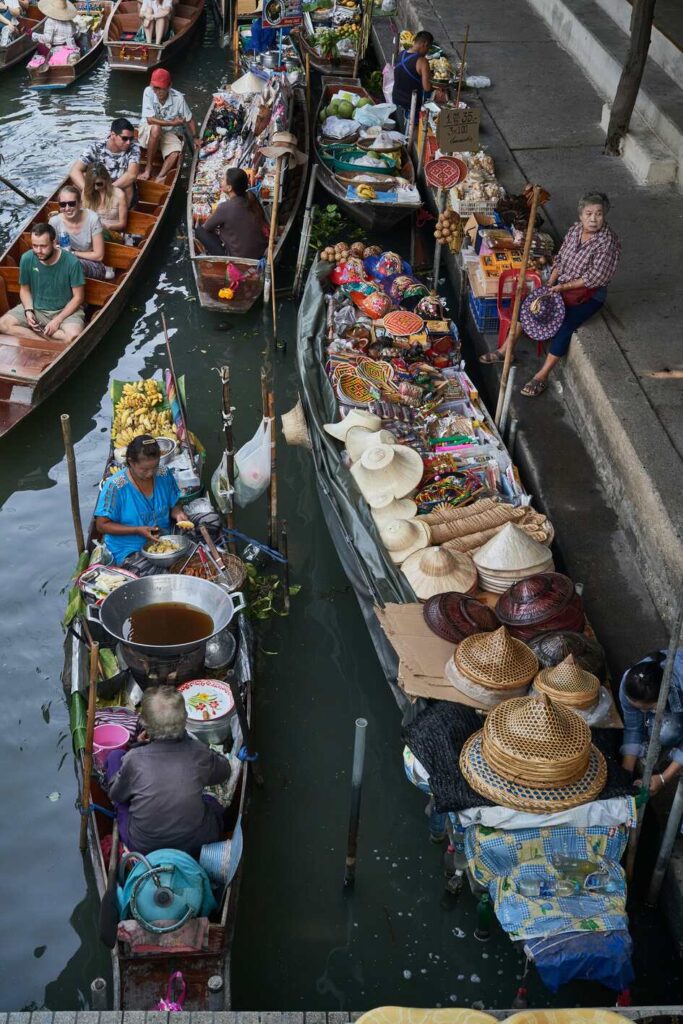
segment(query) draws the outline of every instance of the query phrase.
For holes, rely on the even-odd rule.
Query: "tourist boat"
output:
[[[180,969],[186,988],[184,1010],[229,1009],[231,952],[242,868],[242,858],[229,884],[214,892],[218,906],[209,916],[207,933],[202,949],[193,950],[154,947],[155,935],[148,931],[142,949],[135,951],[131,943],[118,938],[111,951],[111,988],[106,1001],[114,1010],[139,1010],[155,1005],[165,995],[170,976]],[[89,651],[82,623],[74,620],[65,637],[62,682],[68,704],[79,788],[82,794],[88,693]],[[110,855],[113,821],[111,804],[95,771],[92,775],[90,801],[97,807],[88,817],[87,847],[100,901],[107,891],[109,870],[114,867]],[[232,828],[223,837],[241,844],[249,802],[250,780],[248,762],[239,760],[237,754],[245,741],[240,728],[225,741],[234,768],[220,801],[232,812],[228,816]],[[251,720],[254,643],[251,627],[243,612],[239,612],[228,628],[235,642],[233,666],[223,677],[235,692],[239,689],[247,728]],[[121,673],[106,682],[118,694],[140,699],[141,693],[120,646],[115,654]],[[90,525],[86,552],[79,563],[77,575],[90,558],[100,561],[96,550],[99,540],[93,519]],[[112,441],[103,475],[104,481],[118,465]],[[222,980],[222,987],[212,990],[210,1002],[208,980],[217,977]],[[113,405],[124,386],[122,381],[111,386]],[[107,710],[115,694],[110,689],[103,692]],[[177,564],[166,571],[174,572],[183,567]],[[195,465],[200,469],[201,459],[195,455]],[[98,695],[103,689],[102,679],[98,683]],[[102,631],[103,642],[109,636]]]
[[[189,45],[204,10],[206,0],[185,0],[175,6],[172,22],[173,35],[159,45],[134,41],[141,24],[138,0],[118,0],[111,12],[104,30],[104,45],[107,50],[110,68],[121,71],[147,72],[179,55]]]
[[[80,0],[76,5],[80,13],[91,15],[101,12],[102,17],[98,27],[92,31],[90,48],[75,62],[56,66],[43,64],[39,67],[31,67],[29,62],[28,70],[30,82],[29,88],[36,90],[54,90],[67,88],[90,71],[96,65],[103,55],[103,24],[108,17],[112,7],[112,0],[95,0],[91,3],[87,0]]]
[[[134,282],[152,249],[178,183],[182,164],[181,158],[165,184],[149,180],[138,182],[139,201],[135,210],[130,211],[125,233],[143,237],[139,247],[106,242],[104,263],[115,268],[115,277],[113,281],[85,279],[86,328],[69,346],[37,334],[34,339],[20,339],[0,334],[0,437],[29,414],[65,381],[84,360],[113,324],[131,296]],[[3,313],[19,303],[19,262],[23,253],[30,249],[30,230],[33,223],[45,222],[56,212],[59,187],[52,194],[39,210],[29,216],[0,257],[0,309]]]
[[[339,79],[325,76],[322,80],[322,94],[315,118],[314,153],[318,168],[318,182],[347,215],[369,232],[379,232],[389,230],[411,213],[421,207],[414,202],[382,200],[382,176],[376,174],[377,201],[369,202],[352,201],[347,198],[350,181],[354,173],[372,177],[371,168],[366,173],[361,166],[355,171],[346,169],[340,170],[333,169],[329,146],[333,143],[322,138],[320,118],[321,111],[328,106],[332,97],[341,90],[353,93],[363,98],[372,99],[357,79]],[[416,186],[415,167],[405,145],[401,149],[401,168],[396,175],[411,186]],[[344,140],[339,140],[337,144],[342,145]]]
[[[26,14],[18,18],[22,31],[20,35],[16,36],[8,46],[0,47],[0,71],[9,69],[14,66],[36,49],[37,43],[33,41],[32,36],[34,30],[40,31],[45,17],[35,4],[31,4]]]
[[[187,218],[190,257],[200,303],[204,308],[225,313],[244,313],[254,306],[263,293],[266,275],[265,261],[235,257],[211,256],[200,251],[194,238],[193,189],[201,154],[195,152],[189,178]],[[278,260],[296,217],[304,192],[308,167],[308,162],[286,169],[278,213],[277,237],[274,248],[274,263]],[[289,129],[297,137],[299,151],[309,154],[309,130],[304,90],[298,88],[289,89],[290,114]],[[228,266],[235,268],[244,277],[231,301],[220,299],[218,292],[226,286]],[[214,107],[213,103],[202,126],[200,134],[202,138]],[[266,205],[265,210],[267,219],[270,211]]]

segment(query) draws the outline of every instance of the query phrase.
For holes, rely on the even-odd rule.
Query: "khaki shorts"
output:
[[[44,310],[34,309],[33,312],[40,326],[44,327],[56,316],[62,311],[58,310],[50,311]],[[30,328],[23,305],[19,304],[8,311],[8,314],[18,321],[21,326]],[[66,324],[75,325],[81,327],[85,326],[85,317],[83,309],[79,308],[76,312],[68,316],[62,321],[62,325]]]
[[[162,129],[160,139],[160,148],[162,156],[164,159],[173,153],[181,152],[183,147],[181,139],[172,131],[166,131]],[[138,134],[138,141],[141,147],[147,148],[149,141],[151,127],[148,123],[140,126]]]

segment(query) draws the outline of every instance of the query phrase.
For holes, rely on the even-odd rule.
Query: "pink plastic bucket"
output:
[[[123,749],[128,745],[130,737],[128,730],[120,725],[112,724],[104,724],[95,727],[93,735],[93,758],[97,766],[101,768],[105,767],[107,757],[112,750]]]

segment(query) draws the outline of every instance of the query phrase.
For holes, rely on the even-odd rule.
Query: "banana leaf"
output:
[[[78,693],[72,693],[70,701],[69,714],[73,748],[75,756],[85,748],[86,731],[87,721],[87,707],[85,699]]]

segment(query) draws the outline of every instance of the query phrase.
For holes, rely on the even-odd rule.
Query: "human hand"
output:
[[[194,148],[197,150],[201,148],[201,140],[197,137],[195,137],[194,142]]]
[[[665,781],[662,775],[657,774],[653,774],[651,778],[649,788],[648,790],[649,796],[654,796],[665,787]],[[643,779],[636,779],[633,785],[640,790],[642,790],[643,784]]]
[[[42,332],[44,335],[49,337],[56,333],[61,327],[61,321],[56,317],[51,320],[42,328]]]
[[[138,734],[136,738],[136,742],[141,743],[150,743],[151,739],[146,729],[142,729]]]
[[[560,284],[556,284],[554,285],[550,285],[549,287],[549,291],[560,294],[563,290],[563,288]]]
[[[151,542],[158,540],[159,528],[155,526],[156,527],[139,526],[136,532]]]
[[[38,333],[43,333],[43,329],[38,320],[34,312],[32,311],[26,313],[26,318],[29,328]]]

